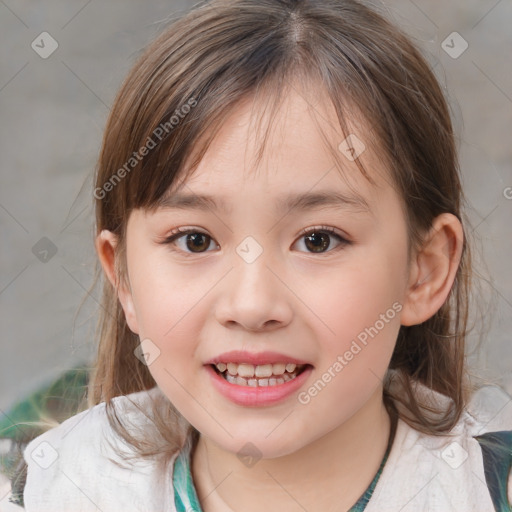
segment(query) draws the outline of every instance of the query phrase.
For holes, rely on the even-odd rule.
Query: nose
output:
[[[215,309],[218,322],[228,328],[238,328],[255,332],[274,330],[289,324],[292,318],[293,312],[291,305],[292,291],[285,285],[285,280],[274,267],[269,266],[264,252],[255,262],[248,263],[241,259],[235,261],[233,269],[228,275],[219,291],[219,295]]]

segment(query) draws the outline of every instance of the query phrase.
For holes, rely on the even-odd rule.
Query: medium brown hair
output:
[[[97,169],[95,190],[97,234],[106,228],[118,236],[117,271],[120,280],[125,278],[124,256],[127,219],[133,209],[153,209],[184,174],[196,168],[221,124],[240,101],[257,96],[272,103],[268,110],[273,113],[290,84],[299,81],[317,84],[334,105],[343,133],[346,137],[348,113],[355,107],[371,128],[371,138],[388,167],[394,185],[400,194],[407,220],[410,248],[420,246],[435,217],[447,211],[461,219],[462,192],[452,124],[446,101],[432,70],[410,39],[376,11],[354,0],[215,0],[194,9],[170,25],[142,54],[125,80],[113,104],[107,124]],[[413,428],[434,435],[447,433],[458,421],[471,391],[464,364],[471,263],[465,236],[461,261],[448,300],[433,317],[419,325],[400,328],[388,375],[384,384],[384,401],[390,413],[398,414]],[[89,406],[105,401],[111,426],[143,454],[155,454],[165,449],[170,453],[179,448],[189,427],[170,403],[153,410],[152,419],[163,442],[143,441],[129,434],[116,412],[112,398],[151,388],[156,385],[146,365],[133,355],[140,339],[128,328],[115,288],[105,278],[99,332],[99,346],[89,394]],[[422,403],[414,393],[415,380],[452,399],[448,408]],[[391,391],[391,377],[401,380],[401,393]]]

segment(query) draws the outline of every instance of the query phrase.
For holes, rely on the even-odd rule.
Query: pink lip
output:
[[[217,391],[237,405],[246,406],[262,406],[271,405],[283,400],[298,390],[305,382],[313,370],[312,366],[308,365],[303,372],[293,379],[284,383],[273,386],[259,387],[244,386],[230,383],[218,374],[209,363],[205,368],[209,373],[213,385]],[[292,359],[287,359],[288,362],[296,362]],[[283,360],[278,362],[285,362]]]
[[[211,364],[226,363],[230,362],[235,363],[243,363],[257,365],[281,363],[294,363],[298,365],[304,365],[309,363],[306,361],[300,360],[290,356],[274,352],[268,351],[257,353],[252,353],[245,351],[241,351],[232,351],[221,354],[209,360],[204,364],[208,365]]]

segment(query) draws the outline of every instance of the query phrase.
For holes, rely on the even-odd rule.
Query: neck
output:
[[[390,434],[391,422],[382,400],[382,388],[378,388],[369,401],[346,422],[317,440],[289,455],[272,459],[262,459],[252,467],[245,467],[234,453],[227,451],[203,436],[200,437],[192,456],[192,475],[199,499],[205,512],[254,512],[264,510],[270,512],[314,510],[333,511],[349,510],[365,491],[375,477],[386,451]]]

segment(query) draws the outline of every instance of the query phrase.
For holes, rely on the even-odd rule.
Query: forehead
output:
[[[277,109],[268,108],[268,103],[251,97],[240,102],[220,126],[203,157],[195,169],[186,169],[194,154],[187,159],[180,179],[162,199],[159,205],[174,208],[221,209],[229,213],[232,196],[249,196],[253,192],[266,194],[275,198],[281,209],[289,211],[297,208],[328,207],[336,204],[362,212],[370,210],[370,198],[379,186],[390,186],[391,182],[381,157],[377,154],[375,141],[366,122],[356,115],[347,114],[345,131],[341,128],[335,108],[330,101],[321,100],[322,95],[291,89]],[[371,182],[361,172],[361,164],[370,176]]]

